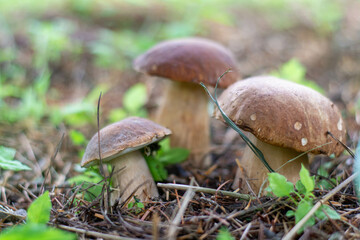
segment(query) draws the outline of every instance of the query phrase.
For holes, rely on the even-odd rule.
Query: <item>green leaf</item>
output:
[[[160,146],[160,150],[157,152],[165,151],[169,151],[171,149],[170,142],[170,138],[166,138],[162,140],[158,143]]]
[[[287,218],[288,217],[292,217],[295,216],[295,212],[292,210],[288,210],[286,213]]]
[[[35,81],[34,84],[34,88],[35,92],[38,96],[43,97],[45,96],[47,91],[48,91],[50,83],[51,73],[48,71],[43,71],[38,77]]]
[[[16,151],[16,149],[10,148],[4,146],[0,146],[0,156],[2,156],[2,157],[10,160],[14,159]]]
[[[136,205],[138,208],[144,209],[145,207],[143,203],[141,202],[137,202]]]
[[[166,179],[168,175],[167,171],[165,168],[163,163],[157,160],[152,156],[145,156],[146,161],[150,171],[154,179],[154,181],[162,181]]]
[[[290,196],[290,193],[294,192],[294,187],[292,183],[287,181],[287,180],[283,175],[276,173],[268,173],[269,182],[269,186],[271,189],[271,190],[277,197]]]
[[[71,233],[54,228],[49,227],[43,224],[34,224],[30,224],[20,225],[13,228],[6,229],[0,236],[0,240],[24,240],[22,239],[31,240],[73,240],[77,239],[76,234]]]
[[[216,240],[233,240],[235,239],[231,234],[227,228],[223,227],[221,228],[220,228],[219,232],[216,238]]]
[[[318,170],[317,169],[317,173],[319,176],[328,177],[329,176],[329,172],[328,174],[327,168],[323,167],[325,166],[320,166]]]
[[[306,194],[306,189],[305,187],[300,180],[298,180],[295,185],[296,188],[299,194]]]
[[[82,102],[77,102],[67,105],[58,111],[54,111],[55,116],[52,117],[55,118],[53,117],[59,118],[66,122],[68,124],[72,126],[81,126],[93,121],[93,120],[96,115],[96,107],[94,103],[90,103],[85,101],[80,101]]]
[[[97,84],[86,97],[84,100],[84,102],[93,104],[97,102],[101,91],[103,96],[110,88],[111,87],[106,84]]]
[[[282,65],[277,72],[272,73],[272,75],[274,75],[280,78],[286,79],[298,83],[304,79],[305,78],[306,70],[304,66],[296,59],[292,59]]]
[[[77,185],[82,183],[83,182],[97,183],[101,181],[104,178],[96,171],[98,170],[93,169],[89,168],[91,169],[86,169],[84,173],[68,179],[67,181],[71,184],[75,184]]]
[[[308,87],[313,89],[321,93],[324,93],[324,90],[318,85],[314,82],[306,79],[305,74],[306,76],[306,68],[296,59],[291,59],[280,67],[278,71],[275,71],[271,73],[270,74],[274,76],[294,82]]]
[[[147,96],[146,87],[143,83],[137,83],[130,88],[126,91],[123,97],[123,105],[125,109],[131,113],[137,113],[145,104],[147,100]]]
[[[78,185],[83,184],[81,190],[86,189],[86,191],[84,195],[84,199],[88,201],[91,201],[101,194],[103,186],[102,187],[103,184],[96,185],[93,183],[99,183],[103,178],[99,173],[97,170],[89,168],[83,173],[67,180],[70,184],[73,184]]]
[[[317,217],[322,220],[325,220],[329,218],[325,215],[327,214],[331,219],[340,219],[341,217],[336,211],[329,206],[327,205],[322,205],[315,213],[316,217]],[[325,210],[326,214],[324,212]]]
[[[300,180],[304,186],[307,194],[311,193],[314,189],[315,183],[314,177],[311,177],[308,170],[302,165],[300,172]]]
[[[7,170],[17,171],[26,170],[30,170],[32,169],[23,164],[19,161],[18,160],[14,160],[14,158],[16,151],[15,149],[2,146],[0,146],[0,168]]]
[[[130,202],[128,205],[128,209],[130,209],[137,214],[138,214],[144,210],[145,208],[144,204],[141,201],[140,203],[140,199],[139,199],[134,196],[134,201]]]
[[[108,118],[111,123],[113,123],[121,120],[127,117],[128,115],[128,113],[124,110],[126,109],[120,108],[116,109],[112,109],[114,110],[110,111]]]
[[[190,153],[191,152],[187,149],[183,148],[172,148],[169,150],[165,151],[159,152],[159,155],[158,160],[164,164],[165,165],[180,163],[186,160],[188,157]]]
[[[335,185],[331,184],[328,180],[324,179],[322,179],[316,183],[316,187],[320,189],[328,190],[332,189]],[[336,184],[336,180],[333,178],[329,179],[333,182],[335,181]]]
[[[12,160],[6,159],[1,156],[0,157],[0,168],[7,170],[17,171],[26,170],[31,170],[31,168],[26,165],[25,165],[20,162],[16,160]]]
[[[86,137],[80,132],[75,130],[70,130],[69,135],[70,138],[74,145],[78,146],[85,145],[86,145],[87,141]]]
[[[30,223],[41,223],[45,224],[49,221],[50,217],[50,212],[52,207],[51,202],[48,191],[46,191],[46,192],[37,198],[30,206],[28,210],[27,221]]]
[[[303,201],[300,202],[296,210],[295,215],[295,222],[297,223],[310,211],[313,206],[312,202],[303,200]],[[305,228],[309,226],[313,226],[315,223],[315,218],[312,216],[303,226],[299,231],[298,233],[302,232]]]

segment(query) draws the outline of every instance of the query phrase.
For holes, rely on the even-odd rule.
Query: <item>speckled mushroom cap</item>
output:
[[[309,88],[289,81],[283,80],[273,77],[262,76],[260,77],[255,77],[234,83],[225,90],[219,98],[219,103],[221,107],[231,120],[235,122],[239,127],[254,134],[256,137],[264,142],[274,145],[293,149],[300,152],[304,152],[314,148],[311,152],[317,154],[321,153],[329,155],[333,153],[338,156],[343,151],[343,147],[329,136],[327,134],[328,130],[337,138],[341,141],[345,141],[345,127],[340,113],[337,107],[330,100],[319,93]],[[216,118],[224,120],[217,108],[214,114]],[[319,147],[328,142],[332,143]]]
[[[217,80],[224,72],[230,68],[233,70],[226,74],[219,83],[219,87],[224,88],[236,81],[238,77],[238,73],[236,67],[236,62],[232,53],[227,49],[221,45],[213,41],[201,38],[185,38],[173,40],[165,41],[158,44],[134,60],[133,66],[135,70],[151,75],[167,78],[175,81],[186,82],[193,82],[198,83],[202,82],[208,85],[215,86]]]
[[[136,117],[130,117],[107,126],[100,130],[100,146],[102,154],[102,160],[105,162],[127,153],[140,149],[150,144],[158,141],[171,134],[170,130],[147,119]],[[92,165],[98,164],[99,160],[98,139],[98,134],[96,133],[89,142],[87,146],[81,162],[81,167],[88,167]]]

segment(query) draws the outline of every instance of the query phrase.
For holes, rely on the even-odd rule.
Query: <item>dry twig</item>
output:
[[[191,189],[195,192],[200,192],[212,194],[216,194],[219,193],[225,196],[228,196],[245,200],[255,199],[255,198],[247,194],[242,194],[229,191],[221,190],[217,190],[209,188],[192,186],[180,184],[169,184],[157,183],[157,186],[163,188],[172,189],[183,190],[187,190]]]

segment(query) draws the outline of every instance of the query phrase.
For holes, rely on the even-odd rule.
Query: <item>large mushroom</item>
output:
[[[125,202],[133,193],[141,201],[145,201],[153,197],[158,197],[158,192],[154,181],[144,158],[140,150],[147,146],[160,140],[171,134],[170,130],[155,123],[149,120],[137,117],[130,117],[107,126],[100,130],[100,141],[101,157],[103,162],[111,164],[115,168],[112,180],[115,190],[111,195],[111,205],[118,199],[120,203]],[[81,167],[87,167],[99,164],[98,134],[96,133],[91,139],[87,146],[81,162]]]
[[[203,83],[210,86],[215,86],[218,77],[231,67],[232,71],[225,75],[220,82],[219,87],[224,88],[236,81],[238,76],[235,61],[231,52],[220,44],[210,40],[199,38],[185,38],[183,39],[169,40],[158,44],[136,59],[133,65],[135,70],[150,75],[165,78],[170,80],[164,91],[164,96],[156,114],[155,121],[163,125],[172,129],[173,133],[171,137],[171,145],[177,147],[181,147],[189,149],[191,153],[190,157],[192,165],[199,168],[206,168],[210,163],[209,158],[206,158],[209,148],[210,140],[210,127],[208,109],[208,97],[205,91],[198,83]]]
[[[247,79],[230,85],[221,95],[218,100],[221,107],[231,120],[242,129],[247,131],[250,139],[263,153],[270,166],[275,170],[291,159],[295,158],[304,152],[310,152],[314,154],[338,155],[342,153],[344,147],[328,135],[328,131],[341,141],[345,141],[345,126],[338,108],[330,100],[319,93],[307,87],[288,81],[273,77],[263,76]],[[268,171],[265,167],[250,149],[246,147],[241,162],[249,182],[255,192],[259,191],[261,185],[266,178]],[[308,165],[308,157],[306,153],[302,156],[287,164],[278,171],[294,183],[298,180],[301,163]],[[233,188],[239,187],[239,179],[243,179],[245,184],[245,178],[238,168]],[[216,118],[224,120],[217,108],[214,114]]]

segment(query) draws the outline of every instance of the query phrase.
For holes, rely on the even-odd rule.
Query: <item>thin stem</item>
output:
[[[180,184],[169,184],[157,183],[157,186],[163,188],[171,189],[184,190],[192,189],[195,192],[202,192],[212,194],[216,194],[218,193],[223,195],[241,199],[246,200],[253,200],[257,198],[251,196],[247,194],[242,194],[229,191],[219,190],[209,188],[192,186]]]
[[[214,95],[213,97],[206,87],[203,83],[199,83],[205,90],[207,92],[211,99],[218,108],[222,116],[226,122],[232,128],[237,132],[238,132],[241,137],[254,153],[262,162],[268,170],[270,172],[275,172],[270,166],[267,162],[263,154],[248,138],[240,129],[225,113],[220,106],[217,100],[217,87],[220,80],[224,75],[230,71],[230,69],[229,69],[223,73],[218,79],[216,83]]]

